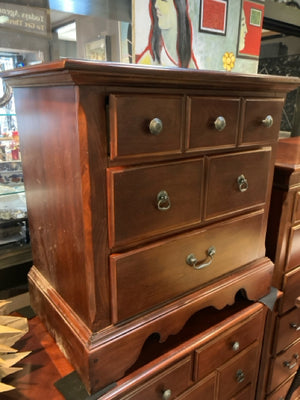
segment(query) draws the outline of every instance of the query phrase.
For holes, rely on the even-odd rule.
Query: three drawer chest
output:
[[[300,79],[191,70],[161,68],[66,60],[3,73],[4,80],[14,88],[22,155],[34,265],[29,274],[32,305],[76,369],[90,393],[99,391],[129,373],[154,335],[162,344],[179,335],[183,336],[182,344],[171,348],[170,364],[163,358],[143,370],[139,383],[147,376],[155,381],[153,371],[170,376],[177,389],[162,388],[160,397],[146,395],[153,385],[147,384],[131,398],[174,398],[190,388],[181,399],[195,399],[203,386],[212,392],[211,399],[253,399],[264,323],[262,305],[254,302],[269,293],[272,282],[273,263],[265,254],[265,239],[277,140],[286,93],[300,85]],[[253,302],[217,323],[225,338],[241,326],[250,335],[227,351],[237,351],[237,359],[225,353],[215,365],[211,351],[199,350],[203,339],[195,332],[187,347],[183,333],[190,322],[200,312],[196,325],[210,330],[205,339],[216,340],[213,325],[205,326],[210,310],[227,310],[228,306],[234,307],[239,294]],[[226,385],[234,368],[235,381],[244,382],[240,388],[232,386],[222,394],[219,388]],[[253,365],[248,379],[237,363],[246,366]],[[219,354],[226,348],[225,339],[218,341]],[[247,328],[250,320],[259,328],[257,332]]]

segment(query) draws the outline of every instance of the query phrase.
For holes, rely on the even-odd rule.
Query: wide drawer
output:
[[[277,390],[267,397],[267,400],[284,400],[287,393],[293,380],[293,377],[290,377],[292,378],[285,383]],[[299,400],[300,396],[300,385],[293,393],[291,400]]]
[[[290,376],[296,372],[299,367],[300,363],[300,341],[296,342],[296,343],[283,353],[275,358],[272,362],[272,367],[271,369],[272,373],[270,378],[269,391],[270,392],[272,391]]]
[[[149,94],[147,95],[130,94],[115,94],[110,96],[110,155],[111,159],[121,158],[133,156],[148,155],[162,155],[170,153],[181,153],[182,143],[184,101],[182,96],[170,96]]]
[[[256,342],[246,349],[239,355],[235,357],[227,363],[218,369],[220,375],[219,378],[219,385],[220,391],[219,396],[219,400],[224,400],[231,399],[233,395],[240,392],[244,388],[249,385],[255,386],[257,377],[257,371],[259,363],[259,358],[260,352],[258,343]]]
[[[190,356],[188,356],[149,381],[141,385],[135,390],[126,396],[122,397],[122,400],[160,400],[164,398],[163,395],[167,396],[167,392],[172,395],[167,399],[174,399],[192,384],[191,377],[192,361]]]
[[[300,297],[300,284],[299,286],[300,278],[300,267],[297,268],[285,274],[283,282],[283,289],[284,294],[281,300],[280,301],[280,305],[279,309],[281,314],[286,312],[294,307],[296,303],[296,299]]]
[[[166,164],[159,164],[143,167],[119,168],[110,168],[107,173],[108,179],[109,203],[110,207],[109,216],[109,235],[111,247],[151,237],[155,235],[199,223],[201,219],[201,209],[203,178],[203,159],[197,159],[180,162],[174,162]]]
[[[246,387],[240,392],[230,399],[232,400],[254,400],[253,391],[253,386],[250,384]]]
[[[201,97],[190,97],[188,100],[188,108],[190,112],[190,120],[188,141],[186,147],[190,150],[198,150],[214,148],[222,148],[235,147],[237,142],[238,126],[239,119],[240,99],[238,98],[223,98]]]
[[[245,102],[245,114],[244,127],[242,131],[242,143],[245,144],[258,143],[256,142],[266,143],[274,141],[277,141],[279,132],[284,98],[280,99],[247,99]]]
[[[268,184],[268,180],[271,157],[271,148],[263,148],[258,150],[212,157],[208,158],[208,168],[207,193],[204,217],[207,220],[224,214],[228,214],[247,209],[254,206],[262,205],[265,203]]]
[[[275,352],[278,353],[287,347],[295,341],[300,338],[300,309],[296,308],[281,317],[278,317],[277,321],[276,334],[276,341]]]
[[[194,377],[195,381],[203,379],[207,375],[240,353],[257,340],[263,330],[264,318],[263,312],[240,325],[230,332],[200,348],[195,351],[195,360]]]
[[[113,307],[113,321],[115,322],[125,319],[196,289],[211,281],[240,267],[264,255],[264,238],[262,232],[263,211],[243,216],[217,224],[144,247],[121,254],[112,254],[110,258]],[[188,264],[192,253],[198,260],[196,264],[198,270]],[[215,255],[208,256],[208,250],[215,247]],[[208,265],[202,268],[204,262]]]

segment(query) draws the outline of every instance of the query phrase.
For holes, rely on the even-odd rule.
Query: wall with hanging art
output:
[[[174,67],[195,68],[213,70],[224,70],[236,72],[257,73],[264,11],[264,0],[146,0],[132,0],[133,28],[133,58],[136,63]]]

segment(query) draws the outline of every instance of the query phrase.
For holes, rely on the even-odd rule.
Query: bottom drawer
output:
[[[122,398],[122,400],[160,400],[164,398],[164,396],[170,400],[174,399],[192,384],[191,378],[192,364],[191,357],[188,356],[152,379],[144,384],[138,387],[139,388],[128,395]]]
[[[232,359],[218,370],[220,374],[219,381],[219,400],[224,400],[231,399],[235,395],[241,392],[242,389],[251,384],[256,382],[256,376],[259,353],[259,346],[257,342]]]
[[[276,357],[272,364],[272,374],[270,378],[269,392],[275,390],[280,384],[291,376],[295,372],[296,372],[300,362],[300,340],[292,346],[282,354]]]

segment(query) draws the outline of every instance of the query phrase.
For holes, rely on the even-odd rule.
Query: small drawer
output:
[[[242,133],[242,144],[263,143],[267,143],[271,141],[277,141],[280,128],[281,118],[284,99],[247,99],[245,102],[245,114],[244,127]]]
[[[153,236],[199,223],[201,219],[201,209],[203,178],[203,159],[188,160],[188,161],[154,165],[143,167],[121,168],[109,168],[107,175],[108,179],[109,207],[109,238],[111,247],[145,239]]]
[[[293,211],[292,222],[294,224],[299,223],[300,221],[300,192],[296,192],[298,193],[295,193],[295,203]]]
[[[231,214],[239,211],[248,209],[254,206],[264,206],[268,187],[268,180],[271,157],[271,150],[269,147],[258,150],[226,155],[209,157],[208,162],[207,198],[205,206],[204,219],[209,220],[218,216]]]
[[[169,394],[168,399],[172,400],[173,399],[178,398],[177,396],[189,387],[192,383],[191,379],[192,361],[190,356],[189,356],[174,365],[152,379],[141,385],[135,390],[126,396],[122,397],[122,400],[162,400],[164,393],[167,399],[167,394]]]
[[[285,274],[283,284],[283,289],[284,294],[279,304],[279,312],[282,314],[295,307],[297,297],[298,298],[300,298],[300,284],[299,286],[300,278],[300,267],[297,268]]]
[[[197,400],[204,399],[211,400],[215,399],[216,385],[216,374],[212,374],[199,382],[183,393],[182,395],[178,397],[178,400]]]
[[[263,212],[259,212],[233,219],[182,235],[123,253],[117,253],[110,256],[112,302],[113,302],[113,323],[123,320],[150,309],[201,287],[205,284],[242,266],[264,255],[264,246],[260,239],[262,230]],[[210,251],[215,248],[215,253]]]
[[[281,317],[278,317],[277,321],[276,334],[276,345],[275,350],[276,354],[283,350],[295,341],[300,338],[300,309],[296,308],[290,312]]]
[[[283,353],[275,358],[272,362],[271,370],[272,372],[270,377],[269,388],[269,392],[273,391],[278,386],[296,372],[299,367],[300,363],[300,341],[296,343]]]
[[[218,369],[220,375],[219,378],[219,385],[220,391],[219,400],[224,400],[231,399],[235,395],[239,393],[246,387],[252,384],[255,386],[257,377],[257,371],[259,363],[259,347],[258,343],[254,343],[240,354]]]
[[[225,363],[245,350],[250,345],[256,342],[257,338],[260,336],[263,329],[264,317],[263,313],[259,313],[259,314],[240,325],[232,331],[196,350],[195,355],[194,380],[200,380],[210,373],[214,370],[220,367]]]
[[[182,145],[184,102],[182,96],[170,96],[147,94],[149,95],[138,95],[116,94],[110,96],[109,102],[110,136],[110,159],[122,159],[127,157],[146,155],[164,155],[170,153],[180,153]]]
[[[286,271],[288,271],[300,265],[300,225],[298,225],[291,228],[290,233],[288,249],[288,255],[286,265]]]
[[[237,143],[240,102],[240,98],[223,98],[201,97],[190,97],[188,100],[188,107],[190,118],[188,142],[186,146],[188,150],[201,150],[214,148],[226,148],[235,147]]]

